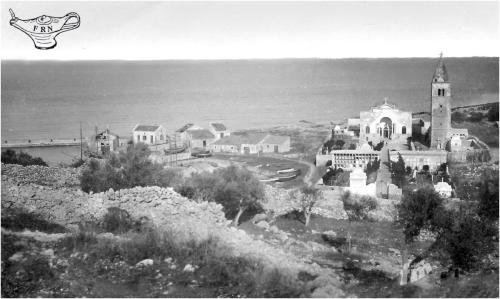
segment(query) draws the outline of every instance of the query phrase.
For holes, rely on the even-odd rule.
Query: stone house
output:
[[[96,134],[92,140],[90,146],[91,150],[95,149],[97,153],[101,154],[106,155],[111,152],[117,151],[120,145],[119,136],[113,133],[108,129],[104,131]]]
[[[290,136],[278,136],[265,133],[255,133],[243,136],[239,135],[232,135],[224,137],[211,144],[210,149],[215,152],[228,152],[246,154],[269,153],[275,152],[278,153],[286,152],[290,151]]]
[[[230,136],[230,132],[229,131],[224,124],[215,122],[211,122],[210,124],[209,122],[209,129],[211,133],[215,136],[216,140],[218,140],[225,137]]]
[[[139,124],[134,127],[133,132],[133,140],[134,144],[141,142],[150,145],[154,145],[165,144],[167,139],[167,135],[165,130],[162,125],[143,125]]]
[[[289,152],[290,150],[290,137],[288,136],[266,135],[259,143],[261,146],[261,151],[265,153],[269,153],[271,152],[278,153]]]
[[[231,135],[226,137],[225,137],[218,140],[211,144],[210,149],[214,152],[218,152],[239,153],[240,151],[241,145],[243,141],[242,137],[238,135]]]
[[[186,131],[186,138],[187,146],[191,148],[201,148],[205,149],[206,148],[217,139],[216,138],[209,130],[205,129],[191,129]]]

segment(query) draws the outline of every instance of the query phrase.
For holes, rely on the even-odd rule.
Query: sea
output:
[[[314,122],[337,122],[349,117],[359,117],[359,112],[381,103],[386,99],[403,110],[417,112],[430,110],[430,83],[438,58],[393,58],[387,59],[291,59],[188,61],[1,61],[1,140],[10,142],[45,139],[79,138],[81,125],[84,137],[106,128],[127,139],[136,124],[161,124],[171,133],[188,122],[207,127],[209,121],[222,121],[231,131],[293,124],[303,120]],[[499,63],[498,57],[470,57],[466,58],[444,58],[452,85],[453,107],[498,101]]]

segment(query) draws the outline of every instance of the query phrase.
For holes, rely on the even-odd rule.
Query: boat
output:
[[[278,177],[273,177],[275,178],[263,179],[258,180],[261,182],[274,182],[278,181]]]
[[[279,182],[283,182],[292,180],[296,178],[297,178],[298,174],[295,173],[295,174],[288,176],[282,176],[276,177],[277,181]]]
[[[191,156],[199,158],[203,158],[212,156],[212,153],[210,151],[206,150],[199,150],[201,151],[196,151],[191,154]]]
[[[279,170],[276,172],[279,174],[293,174],[291,173],[295,174],[300,175],[301,171],[300,169],[290,168],[291,169],[287,169]]]
[[[186,150],[186,147],[184,146],[180,147],[167,149],[164,149],[165,156],[166,155],[175,154],[180,153]]]

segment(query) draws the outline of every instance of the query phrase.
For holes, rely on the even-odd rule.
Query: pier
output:
[[[80,138],[75,138],[71,139],[55,139],[35,140],[31,140],[13,141],[11,142],[7,140],[3,140],[1,146],[2,149],[13,148],[22,148],[43,147],[49,147],[72,146],[79,146],[82,142],[87,144],[87,140],[80,141]]]

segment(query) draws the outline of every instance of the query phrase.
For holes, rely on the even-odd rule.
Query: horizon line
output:
[[[337,58],[327,57],[293,57],[271,58],[175,58],[153,59],[18,59],[0,58],[1,61],[19,61],[42,62],[84,62],[97,61],[120,62],[145,62],[168,61],[187,61],[191,62],[204,61],[253,61],[282,60],[351,60],[358,59],[367,60],[400,59],[438,59],[438,56],[417,56],[399,57],[395,56],[393,57],[341,57]],[[495,58],[499,59],[499,56],[444,56],[443,59],[454,58]]]

